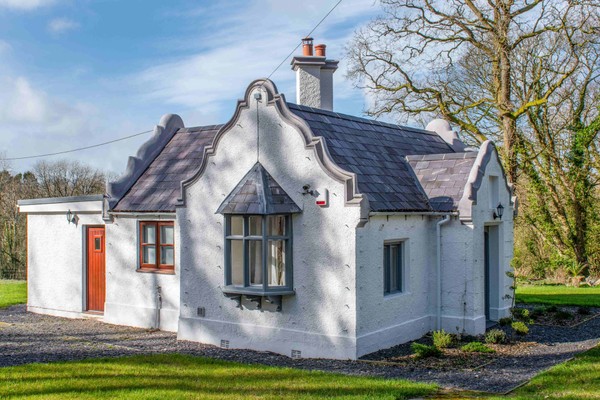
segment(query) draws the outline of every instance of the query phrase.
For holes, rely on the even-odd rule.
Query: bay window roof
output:
[[[258,161],[242,179],[218,208],[217,213],[224,214],[248,214],[261,215],[284,214],[300,213],[302,210]]]

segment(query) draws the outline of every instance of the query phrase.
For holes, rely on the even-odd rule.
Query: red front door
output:
[[[87,311],[104,312],[105,294],[105,229],[102,227],[87,227]]]

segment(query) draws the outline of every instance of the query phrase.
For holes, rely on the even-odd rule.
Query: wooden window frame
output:
[[[173,232],[173,244],[161,244],[161,226],[170,226],[174,229],[174,221],[139,221],[138,238],[139,266],[138,271],[143,272],[151,272],[174,273],[175,265],[175,232]],[[157,261],[153,264],[144,263],[143,257],[144,255],[144,246],[155,246],[155,259]],[[162,249],[164,247],[168,247],[173,248],[173,264],[160,264]],[[155,243],[144,243],[143,238],[144,226],[154,226],[155,230]]]
[[[405,276],[404,277],[405,265],[405,245],[404,241],[399,240],[395,241],[385,241],[383,249],[383,292],[384,296],[400,293],[404,292]],[[396,268],[397,276],[396,289],[392,291],[391,288],[391,276],[392,268]],[[391,250],[394,246],[398,248],[397,264],[393,266],[391,264]]]

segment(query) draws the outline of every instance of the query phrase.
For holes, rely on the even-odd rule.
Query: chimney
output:
[[[296,102],[301,105],[333,111],[333,74],[338,67],[338,61],[330,60],[326,59],[326,45],[320,44],[314,46],[314,56],[313,53],[313,39],[309,37],[302,39],[303,55],[294,57],[291,62],[292,68],[296,73]]]

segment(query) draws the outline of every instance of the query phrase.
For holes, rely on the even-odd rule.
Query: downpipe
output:
[[[162,299],[161,286],[156,286],[156,292],[155,294],[156,298],[156,302],[157,308],[156,306],[155,325],[155,329],[159,330],[160,328],[160,314],[162,306]]]
[[[442,304],[441,281],[441,242],[442,236],[441,231],[441,227],[451,221],[451,215],[447,214],[441,221],[437,222],[436,227],[436,283],[436,330],[441,330],[441,312]]]

